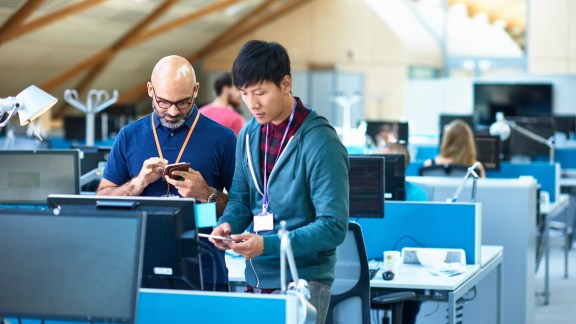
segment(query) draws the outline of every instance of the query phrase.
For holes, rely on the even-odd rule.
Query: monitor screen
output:
[[[66,140],[77,141],[86,141],[86,116],[63,116],[64,133],[64,137]],[[102,140],[102,121],[101,114],[97,114],[94,119],[94,140]]]
[[[350,163],[349,176],[349,182],[350,190],[349,197],[350,203],[349,217],[384,218],[385,175],[385,159],[381,156],[349,156]]]
[[[474,83],[473,105],[477,123],[488,126],[495,122],[495,112],[503,112],[506,117],[511,116],[543,117],[552,116],[553,110],[553,84],[545,83]]]
[[[576,115],[567,115],[559,116],[561,115],[557,115],[553,117],[555,122],[555,126],[556,132],[561,132],[565,134],[567,139],[572,139],[574,136],[576,132]]]
[[[0,209],[0,226],[2,233],[0,240],[0,316],[80,321],[134,323],[139,280],[139,274],[141,255],[141,243],[144,212],[63,211],[56,217],[51,210],[19,209]]]
[[[368,156],[379,157],[384,157],[385,161],[385,200],[406,201],[405,172],[405,154],[372,154]]]
[[[80,194],[79,180],[80,176],[79,165],[79,150],[43,150],[31,151],[16,150],[12,151],[0,151],[0,205],[46,204],[46,197],[50,194]]]
[[[527,136],[512,128],[512,130],[509,141],[509,154],[512,159],[515,156],[527,156],[531,158],[539,156],[548,156],[550,153],[550,148],[545,144],[539,142]],[[506,117],[507,120],[511,121],[524,128],[546,139],[553,137],[555,132],[555,125],[553,117]]]
[[[195,200],[190,198],[150,197],[126,197],[66,195],[50,195],[47,199],[48,206],[65,210],[130,210],[145,211],[147,214],[141,287],[146,288],[202,290],[203,286],[199,245],[196,233],[194,204]]]
[[[95,169],[97,169],[100,162],[106,162],[110,153],[111,147],[99,146],[90,146],[76,145],[72,145],[73,149],[78,149],[82,152],[82,156],[80,160],[80,164],[81,176]]]
[[[375,145],[379,147],[389,143],[397,143],[407,145],[408,143],[409,132],[408,127],[408,122],[393,121],[377,120],[366,120],[367,125],[366,134],[370,136]]]
[[[441,138],[443,133],[443,132],[446,125],[447,125],[453,121],[459,119],[465,122],[469,125],[470,129],[473,130],[475,129],[475,124],[473,115],[462,115],[444,114],[440,114],[439,119],[439,133]]]
[[[480,161],[486,170],[500,170],[500,155],[501,151],[500,142],[500,137],[498,136],[476,134],[474,135],[477,154],[477,160]]]

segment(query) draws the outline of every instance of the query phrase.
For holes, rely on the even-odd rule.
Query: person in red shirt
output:
[[[200,112],[205,116],[219,123],[220,124],[233,130],[236,136],[244,125],[245,121],[244,117],[239,113],[241,98],[239,91],[237,89],[233,84],[231,74],[227,72],[219,76],[214,83],[214,89],[216,96],[215,101],[200,108]]]

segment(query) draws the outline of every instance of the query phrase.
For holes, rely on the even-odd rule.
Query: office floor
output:
[[[543,306],[543,297],[536,297],[535,320],[535,324],[570,324],[574,323],[576,316],[576,244],[574,244],[569,254],[568,271],[568,279],[564,279],[564,262],[563,239],[560,233],[556,231],[551,231],[550,260],[550,294],[549,305]],[[544,285],[544,264],[541,264],[537,274],[536,287],[537,291],[543,291]]]

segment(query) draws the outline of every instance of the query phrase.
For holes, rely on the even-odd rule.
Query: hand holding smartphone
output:
[[[218,240],[220,240],[226,242],[233,242],[238,243],[242,241],[237,241],[229,237],[227,237],[215,235],[200,233],[198,233],[198,236],[208,238],[212,238]]]
[[[164,168],[163,177],[167,175],[172,179],[175,180],[183,180],[183,177],[176,175],[173,174],[174,171],[188,171],[190,163],[186,162],[181,162],[179,163],[169,164]]]

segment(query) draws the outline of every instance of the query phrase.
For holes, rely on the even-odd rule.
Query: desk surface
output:
[[[503,247],[499,246],[482,246],[481,251],[481,265],[468,265],[466,272],[455,276],[447,277],[441,277],[431,274],[428,270],[421,266],[415,265],[403,265],[398,275],[392,280],[388,281],[384,281],[379,272],[371,282],[371,287],[380,288],[424,289],[447,290],[454,290],[457,288],[489,264],[495,261],[501,260],[503,253]],[[245,282],[244,274],[245,264],[243,257],[235,257],[227,253],[226,256],[226,262],[229,272],[229,278],[230,282]]]
[[[448,277],[444,277],[433,275],[425,268],[419,265],[414,265],[408,264],[402,265],[398,275],[393,280],[387,281],[383,280],[381,274],[381,269],[371,281],[370,285],[374,288],[409,289],[455,290],[465,282],[476,274],[487,265],[496,260],[501,261],[503,253],[503,247],[499,246],[481,246],[481,264],[473,265],[466,265],[467,271],[458,275]]]
[[[550,218],[554,217],[563,211],[564,211],[564,209],[568,207],[569,203],[569,195],[567,194],[560,194],[557,200],[554,202],[541,203],[540,206],[540,213],[545,215]]]

